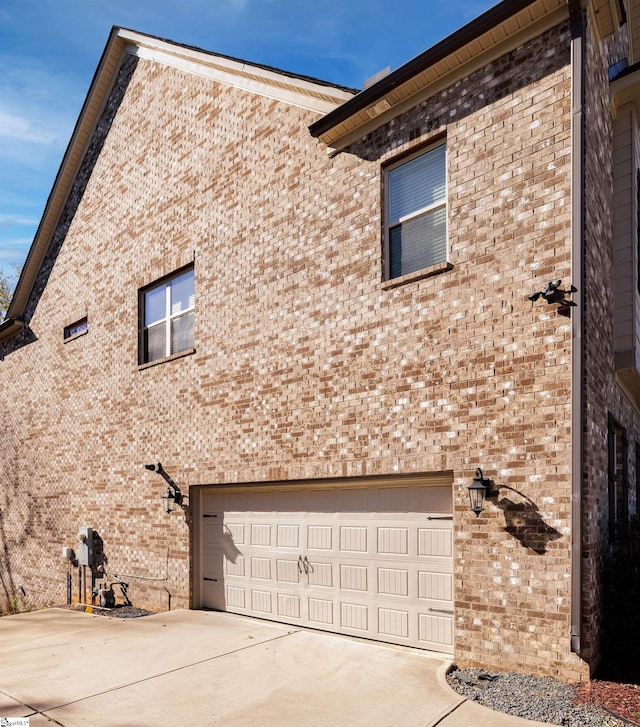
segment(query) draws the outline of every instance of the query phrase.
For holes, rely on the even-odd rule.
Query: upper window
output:
[[[142,363],[148,363],[190,349],[194,347],[194,308],[195,304],[194,283],[194,270],[190,268],[143,290],[141,294],[143,329],[143,342]]]
[[[389,168],[386,173],[386,279],[392,279],[446,261],[446,145],[442,144],[408,160]]]

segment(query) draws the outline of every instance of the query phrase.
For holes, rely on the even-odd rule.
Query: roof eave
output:
[[[310,133],[334,149],[343,148],[356,139],[360,138],[430,95],[470,73],[499,55],[503,54],[559,23],[569,15],[566,0],[505,0],[434,46],[413,59],[322,118],[309,127]],[[529,14],[533,20],[516,31],[506,26],[519,14]],[[421,86],[416,92],[416,78],[429,71],[434,77],[439,63],[446,71],[437,74],[438,78],[428,83],[419,78]],[[493,53],[488,49],[478,53],[482,40],[486,44],[493,42]],[[456,55],[465,56],[466,60],[460,61]]]
[[[24,328],[24,323],[21,319],[7,318],[0,325],[0,343],[1,343],[19,334]]]
[[[110,89],[114,70],[124,49],[124,41],[118,38],[119,28],[114,26],[105,47],[57,173],[41,219],[23,267],[10,304],[6,314],[7,318],[19,319],[23,314],[30,294],[41,266],[52,235],[57,225],[71,188],[105,101],[105,92]]]
[[[164,54],[163,61],[192,72],[201,66],[204,75],[232,84],[235,73],[238,87],[301,105],[320,114],[326,113],[353,96],[355,91],[314,79],[284,72],[186,46],[115,26],[111,31],[47,200],[43,214],[22,270],[6,315],[8,319],[19,319],[24,315],[31,292],[88,146],[110,93],[123,53],[139,54],[135,50]],[[205,68],[217,62],[218,69]]]

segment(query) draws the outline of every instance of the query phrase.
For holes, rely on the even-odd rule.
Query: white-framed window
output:
[[[194,318],[195,300],[194,271],[191,267],[143,289],[140,294],[142,327],[142,340],[141,363],[147,363],[194,348]]]
[[[447,261],[446,156],[446,144],[443,143],[385,169],[385,208],[386,232],[385,279],[395,278]]]

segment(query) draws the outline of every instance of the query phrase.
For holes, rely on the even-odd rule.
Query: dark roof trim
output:
[[[9,318],[0,323],[0,342],[1,342],[12,337],[21,331],[24,327],[24,323],[21,319]]]
[[[60,181],[67,160],[74,144],[85,110],[89,104],[97,80],[110,47],[118,31],[118,26],[112,26],[107,42],[103,50],[97,67],[93,75],[92,80],[82,105],[81,110],[66,148],[47,199],[42,216],[22,268],[7,312],[8,316],[14,313],[17,298],[24,285],[28,285],[27,296],[30,294],[36,275],[42,263],[43,252],[37,261],[33,262],[36,255],[36,242],[39,238],[44,225],[48,210],[53,200],[56,189]],[[17,312],[21,314],[26,304],[26,300]],[[0,333],[2,333],[2,326],[0,326]],[[37,269],[33,270],[34,264]]]
[[[537,0],[503,0],[503,1],[413,59],[339,107],[312,124],[309,129],[312,136],[317,137],[325,133],[354,114],[363,110],[395,88],[466,45],[535,2]]]

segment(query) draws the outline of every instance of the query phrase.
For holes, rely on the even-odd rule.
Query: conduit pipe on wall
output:
[[[582,647],[582,510],[584,435],[584,361],[585,264],[585,183],[584,179],[585,123],[583,110],[585,98],[585,45],[584,41],[585,31],[582,4],[581,0],[568,0],[571,26],[571,157],[572,161],[571,178],[571,253],[572,279],[578,290],[579,304],[572,309],[571,396],[571,604],[571,651],[580,654]]]

